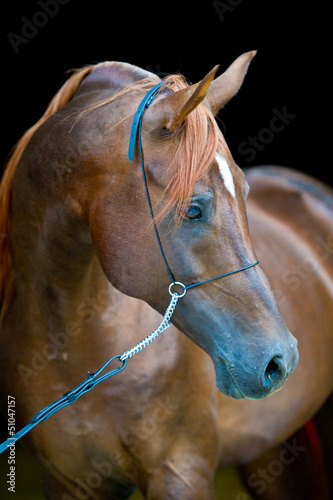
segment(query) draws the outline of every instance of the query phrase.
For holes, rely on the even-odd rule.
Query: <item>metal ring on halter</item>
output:
[[[175,293],[177,293],[178,297],[179,298],[180,298],[184,297],[187,291],[186,286],[182,283],[177,281],[172,283],[171,283],[169,287],[169,292],[171,296]],[[183,292],[182,294],[178,294],[178,292],[172,292],[172,287],[175,285],[177,285],[183,288]]]

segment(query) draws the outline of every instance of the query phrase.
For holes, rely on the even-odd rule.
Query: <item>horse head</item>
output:
[[[174,75],[166,78],[157,97],[143,115],[141,138],[144,165],[150,197],[163,249],[169,266],[177,281],[187,284],[199,282],[248,265],[257,260],[249,235],[245,204],[248,187],[244,174],[235,163],[223,136],[217,126],[214,116],[239,90],[254,52],[241,55],[221,76],[214,80],[217,67],[196,85],[189,85],[183,78]],[[74,217],[81,221],[80,234],[83,244],[92,247],[108,280],[122,293],[144,300],[163,315],[169,302],[170,277],[165,267],[150,215],[142,173],[140,152],[137,144],[132,162],[127,159],[131,122],[141,100],[160,79],[155,75],[128,64],[115,62],[98,64],[85,76],[69,104],[44,125],[44,142],[57,167],[57,178]],[[279,389],[298,363],[297,342],[284,323],[269,283],[260,265],[244,271],[194,287],[180,300],[173,317],[173,324],[208,353],[214,364],[217,386],[223,393],[236,398],[263,398]]]

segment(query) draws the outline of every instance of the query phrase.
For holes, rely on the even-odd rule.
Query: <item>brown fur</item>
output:
[[[326,191],[305,180],[287,170],[276,175],[270,168],[248,176],[253,191],[247,204],[251,231],[262,265],[189,290],[177,305],[170,329],[139,355],[130,360],[126,369],[28,433],[24,440],[41,465],[47,499],[83,498],[82,484],[87,485],[86,497],[97,500],[127,498],[136,486],[150,500],[212,500],[214,496],[213,476],[218,464],[241,464],[255,459],[287,438],[321,406],[332,389],[332,310],[331,305],[332,263],[330,247],[331,210],[320,202]],[[14,294],[2,322],[0,338],[0,392],[4,412],[9,394],[16,398],[17,428],[22,427],[39,411],[85,378],[87,370],[94,371],[114,354],[121,354],[156,328],[170,300],[168,289],[170,280],[163,263],[154,231],[146,231],[150,218],[138,154],[130,164],[127,157],[130,119],[153,80],[140,87],[147,73],[124,63],[108,63],[104,69],[99,65],[87,75],[70,101],[36,128],[13,177],[11,214],[11,256],[16,278]],[[172,271],[186,284],[216,276],[221,269],[230,271],[257,260],[250,238],[244,196],[248,189],[243,172],[236,166],[220,131],[216,140],[205,78],[203,82],[180,90],[164,89],[145,113],[142,130],[144,159],[154,208],[177,187],[171,184],[179,169],[185,168],[188,184],[177,194],[177,203],[192,191],[206,216],[197,223],[183,221],[171,235],[167,227],[177,216],[175,203],[160,221],[160,234]],[[242,56],[219,82],[231,88],[221,90],[217,82],[210,96],[215,109],[238,90],[253,53]],[[235,186],[235,197],[227,190],[213,157],[216,149],[228,162]],[[308,272],[295,294],[284,274],[301,260]],[[213,136],[208,143],[196,148],[194,133]],[[185,122],[179,131],[165,130],[165,124],[177,123],[181,117]],[[297,334],[301,356],[299,367],[292,373],[297,361],[296,342],[289,329]],[[279,302],[288,326],[282,317],[272,290],[280,288]],[[274,358],[279,369],[266,371]],[[317,257],[316,265],[309,268],[309,256]],[[136,92],[128,92],[129,84],[136,85]],[[313,236],[321,241],[313,249]],[[173,160],[178,147],[179,161]],[[180,166],[181,157],[189,160]]]

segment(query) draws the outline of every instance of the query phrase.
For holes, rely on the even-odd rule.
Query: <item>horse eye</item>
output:
[[[181,214],[184,219],[188,219],[192,220],[199,219],[202,217],[201,209],[196,205],[190,205],[190,206],[181,210]]]

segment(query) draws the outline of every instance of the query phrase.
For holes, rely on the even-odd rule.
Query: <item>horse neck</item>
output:
[[[51,200],[46,210],[42,197],[27,196],[28,203],[21,207],[20,201],[22,197],[15,195],[13,204],[12,233],[12,250],[15,280],[15,297],[9,313],[9,320],[7,326],[8,335],[15,339],[18,351],[43,353],[51,343],[55,344],[58,358],[66,365],[67,360],[71,360],[71,369],[82,373],[82,366],[97,367],[105,362],[108,357],[123,353],[156,328],[161,320],[160,315],[145,302],[127,296],[115,289],[106,278],[99,263],[87,233],[88,229],[79,223],[68,211]],[[154,346],[155,360],[162,356],[169,368],[176,364],[180,355],[184,358],[187,351],[195,348],[183,335],[179,336],[175,328],[170,328],[168,334]],[[160,361],[149,363],[149,373],[156,375],[160,369]],[[201,359],[203,353],[199,350],[198,357]],[[36,217],[41,217],[37,224]]]
[[[13,303],[13,311],[14,317],[19,312],[19,320],[26,334],[37,335],[39,330],[42,336],[54,332],[64,331],[68,325],[73,324],[86,330],[99,328],[101,314],[112,307],[114,297],[119,294],[107,281],[98,262],[90,239],[89,230],[72,212],[70,208],[57,195],[56,189],[40,193],[28,179],[24,168],[18,169],[13,189],[12,219],[11,226],[11,249],[13,264],[15,291],[15,297]]]
[[[94,98],[88,95],[80,97],[78,105],[73,99],[73,104],[60,110],[39,127],[28,144],[17,167],[13,183],[11,219],[11,253],[13,265],[15,294],[12,306],[12,318],[19,315],[21,327],[17,326],[17,332],[23,329],[28,334],[35,335],[40,329],[40,336],[56,331],[63,331],[66,325],[74,323],[86,332],[104,329],[103,338],[116,340],[114,324],[130,299],[116,290],[107,280],[97,259],[91,239],[91,232],[85,217],[77,206],[83,198],[85,210],[89,212],[91,178],[83,166],[83,155],[93,147],[99,152],[104,136],[99,129],[103,120],[108,120],[108,113],[101,114],[96,128],[93,114],[87,113],[82,120],[77,120],[79,107],[86,108]],[[127,346],[132,344],[129,331]],[[95,334],[88,342],[94,342]],[[119,107],[114,115],[119,116]]]

